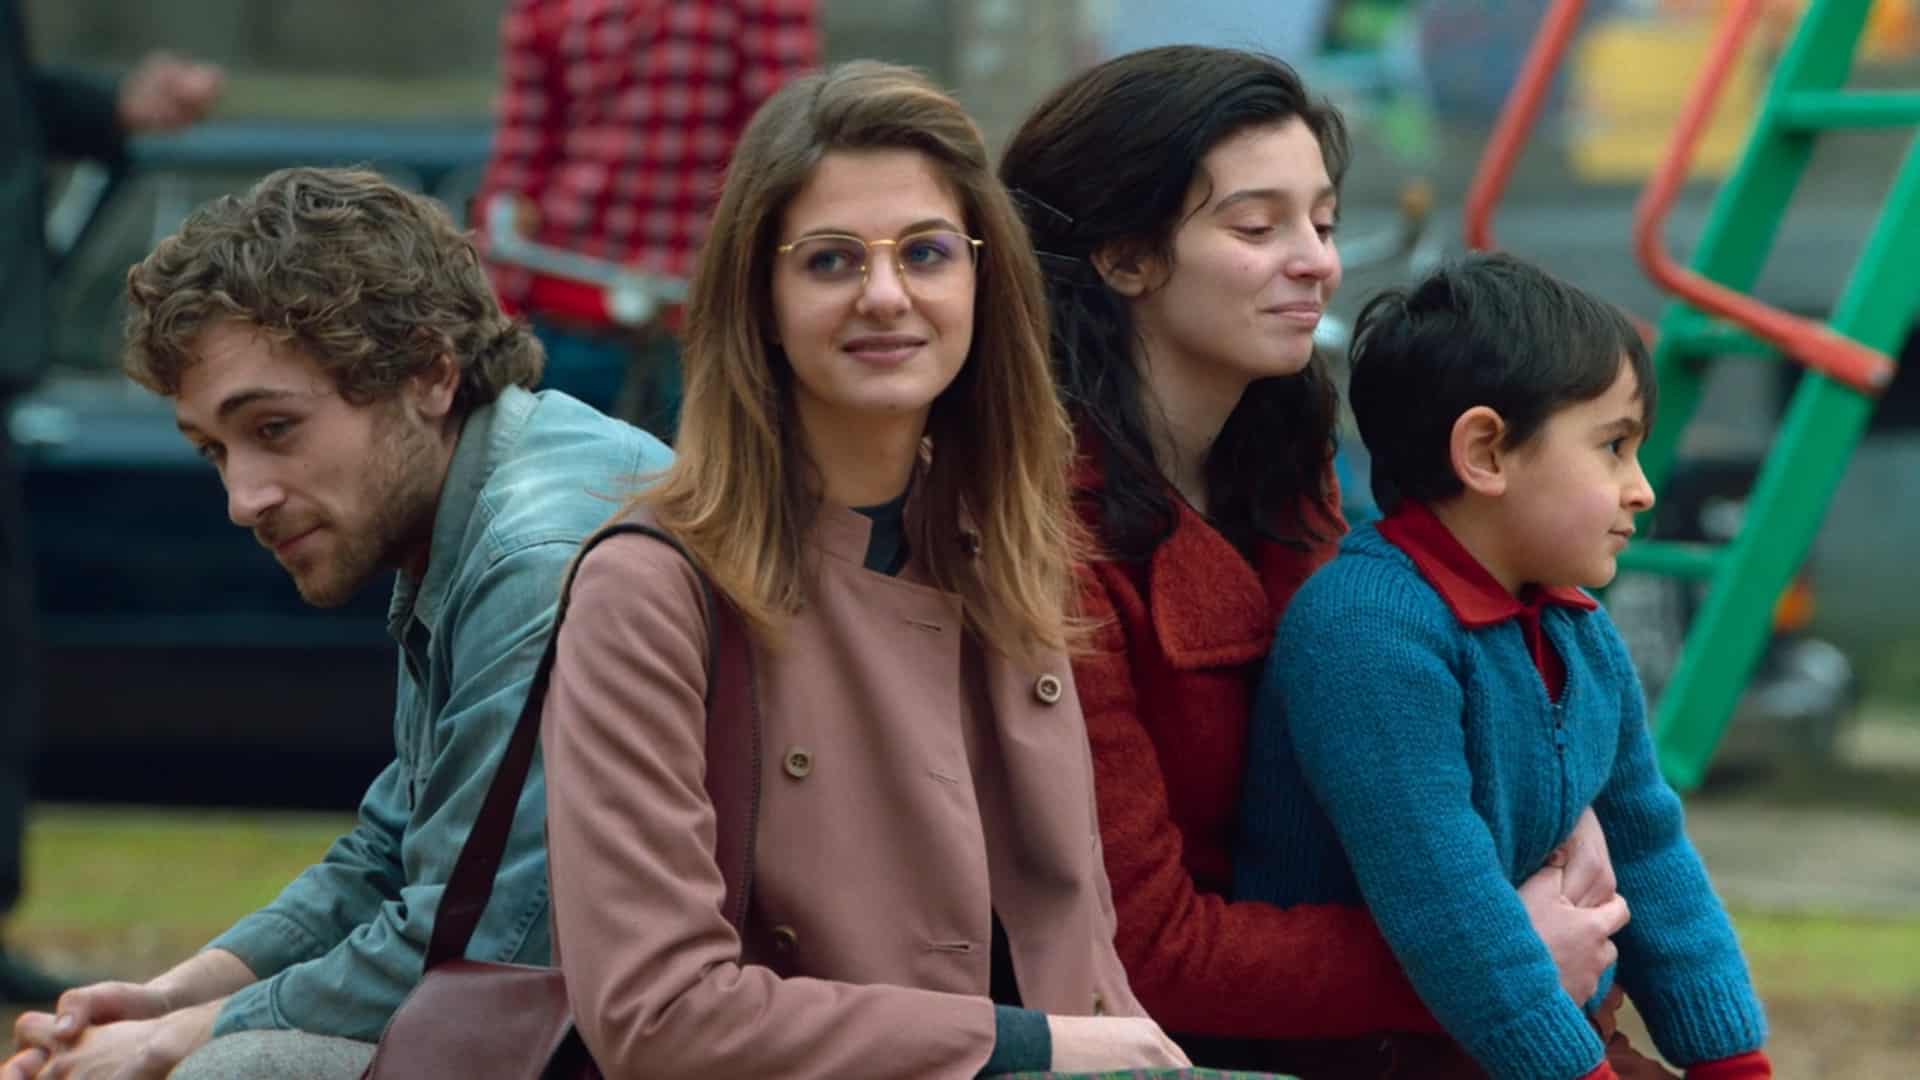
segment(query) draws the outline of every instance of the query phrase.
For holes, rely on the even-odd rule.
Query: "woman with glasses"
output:
[[[1119,950],[1140,1001],[1202,1064],[1262,1067],[1312,1076],[1444,1076],[1461,1060],[1421,1004],[1364,908],[1327,905],[1286,908],[1232,899],[1232,857],[1253,692],[1281,613],[1305,578],[1332,556],[1345,527],[1330,466],[1337,396],[1313,334],[1342,277],[1335,236],[1349,141],[1339,112],[1310,95],[1292,68],[1267,56],[1231,49],[1176,45],[1120,55],[1065,83],[1032,112],[1010,142],[999,172],[1024,213],[1046,274],[1055,372],[1082,445],[1074,501],[1099,553],[1081,566],[1082,613],[1097,629],[1073,665],[1092,746],[1105,856],[1117,909]],[[1602,841],[1589,813],[1566,871],[1551,867],[1521,888],[1536,927],[1565,963],[1596,977],[1606,939],[1625,905],[1586,910],[1565,897],[1602,904],[1614,891]]]
[[[761,739],[749,909],[740,933],[723,913],[715,804],[704,787],[710,626],[694,566],[665,542],[632,532],[605,538],[578,562],[543,718],[556,953],[585,1043],[608,1076],[969,1077],[1029,1069],[1090,1070],[1185,1063],[1132,997],[1113,947],[1113,912],[1100,857],[1090,761],[1070,669],[1073,534],[1066,490],[1071,434],[1048,381],[1042,282],[1017,216],[989,168],[979,131],[952,100],[906,69],[858,62],[791,83],[759,110],[736,151],[692,290],[686,355],[687,387],[676,462],[621,515],[653,523],[679,541],[748,632]]]

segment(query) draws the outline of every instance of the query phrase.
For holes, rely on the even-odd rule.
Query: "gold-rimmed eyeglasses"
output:
[[[915,231],[894,239],[868,241],[849,234],[829,233],[815,234],[775,247],[776,255],[791,259],[804,280],[825,287],[866,286],[874,248],[892,248],[895,269],[905,286],[916,293],[940,292],[969,282],[983,242],[951,229],[935,228]]]

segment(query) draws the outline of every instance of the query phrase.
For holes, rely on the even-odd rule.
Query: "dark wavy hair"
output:
[[[197,361],[198,341],[210,325],[232,319],[251,323],[274,340],[310,349],[344,398],[359,405],[387,398],[445,354],[461,369],[453,409],[460,415],[494,400],[507,385],[535,386],[542,372],[545,353],[524,322],[503,313],[471,242],[436,201],[402,189],[376,173],[358,169],[301,167],[272,172],[243,195],[221,197],[200,208],[128,273],[125,370],[136,382],[167,397],[178,394],[182,373]]]
[[[1301,119],[1315,135],[1336,189],[1349,162],[1349,146],[1343,118],[1329,103],[1311,96],[1293,68],[1270,56],[1242,50],[1194,46],[1168,46],[1132,52],[1096,66],[1057,89],[1031,113],[1009,144],[999,171],[1020,205],[1046,271],[1056,381],[1079,430],[1101,443],[1103,483],[1076,496],[1098,501],[1098,539],[1111,555],[1127,560],[1145,559],[1174,528],[1174,507],[1150,445],[1143,378],[1135,357],[1138,333],[1127,299],[1106,286],[1090,264],[1091,255],[1104,248],[1169,256],[1185,203],[1205,155],[1223,141],[1246,130]],[[1260,537],[1300,544],[1315,536],[1313,509],[1332,501],[1327,484],[1338,398],[1324,358],[1318,354],[1297,375],[1260,379],[1250,385],[1218,436],[1204,465],[1211,521],[1245,551]]]

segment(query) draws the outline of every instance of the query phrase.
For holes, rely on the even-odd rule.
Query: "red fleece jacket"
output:
[[[1232,843],[1243,779],[1251,697],[1280,615],[1306,577],[1331,557],[1346,526],[1336,504],[1320,509],[1313,524],[1324,539],[1302,550],[1276,543],[1261,543],[1253,563],[1177,496],[1177,528],[1144,565],[1097,560],[1080,568],[1084,613],[1101,624],[1090,651],[1074,663],[1074,673],[1091,740],[1103,846],[1118,916],[1117,948],[1137,997],[1161,1025],[1179,1033],[1261,1039],[1341,1038],[1382,1031],[1438,1032],[1364,908],[1323,904],[1284,909],[1258,902],[1230,902]],[[1099,484],[1097,471],[1082,468],[1082,488]]]

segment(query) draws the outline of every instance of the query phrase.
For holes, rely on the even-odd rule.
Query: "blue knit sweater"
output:
[[[1255,704],[1235,882],[1236,896],[1282,904],[1365,901],[1413,983],[1441,1023],[1495,1078],[1577,1078],[1599,1066],[1604,1049],[1580,1007],[1562,989],[1550,954],[1534,932],[1513,887],[1540,868],[1588,804],[1596,809],[1632,919],[1618,937],[1618,976],[1668,1059],[1682,1065],[1728,1057],[1761,1047],[1766,1023],[1728,919],[1683,828],[1680,800],[1657,773],[1640,686],[1617,631],[1605,613],[1551,605],[1543,613],[1543,629],[1567,668],[1562,698],[1551,701],[1514,620],[1469,631],[1403,553],[1369,524],[1350,535],[1338,557],[1303,586],[1283,619]]]

